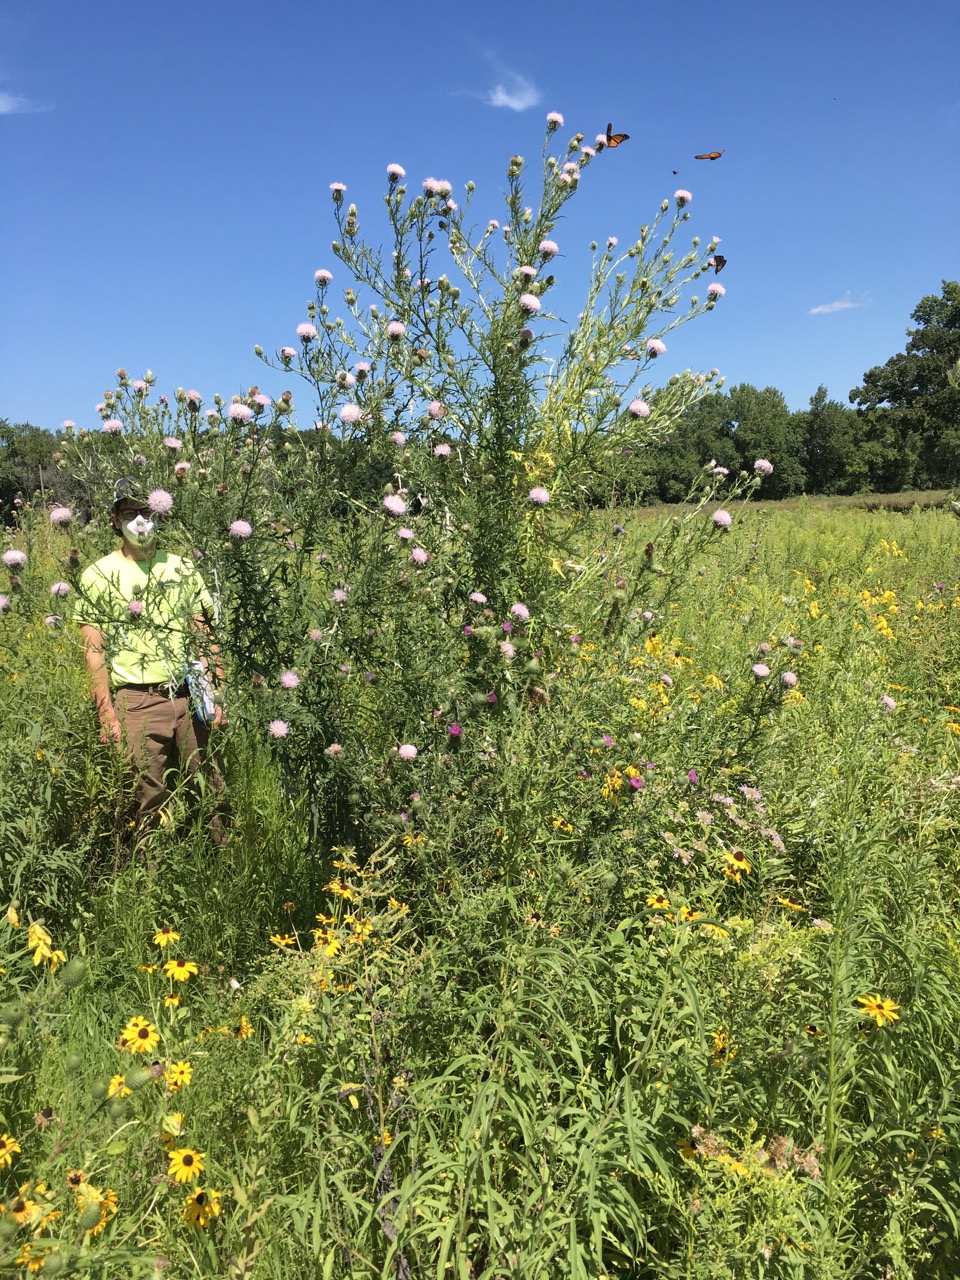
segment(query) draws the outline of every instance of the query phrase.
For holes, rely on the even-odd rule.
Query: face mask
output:
[[[138,547],[143,547],[155,540],[155,525],[153,521],[143,516],[139,515],[128,521],[121,524],[121,528],[124,534],[131,544]]]

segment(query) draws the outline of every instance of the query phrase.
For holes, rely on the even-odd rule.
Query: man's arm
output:
[[[226,718],[222,703],[222,688],[225,681],[225,674],[222,662],[220,649],[204,614],[196,613],[192,620],[194,629],[201,637],[199,658],[204,670],[213,676],[215,712],[213,722],[214,727],[220,727],[226,723]]]
[[[81,627],[84,658],[89,678],[90,690],[101,726],[100,739],[105,743],[112,741],[119,744],[122,739],[122,727],[116,713],[110,690],[109,669],[106,658],[106,643],[102,630],[97,626],[86,624]]]

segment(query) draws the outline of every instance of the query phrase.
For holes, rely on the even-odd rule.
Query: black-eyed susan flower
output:
[[[181,959],[173,959],[163,964],[163,970],[172,981],[185,982],[193,975],[197,975],[199,971],[195,962]]]
[[[233,1034],[235,1038],[246,1040],[252,1037],[254,1033],[254,1028],[245,1015],[241,1015],[240,1021],[233,1029]]]
[[[193,1070],[192,1064],[188,1061],[182,1060],[171,1064],[164,1072],[164,1077],[171,1092],[175,1092],[190,1084],[192,1080]]]
[[[10,1167],[12,1161],[13,1155],[21,1152],[21,1147],[17,1139],[4,1132],[0,1137],[0,1168]]]
[[[79,1169],[72,1169],[68,1171],[66,1179],[67,1187],[73,1191],[77,1191],[81,1185],[85,1183],[87,1179],[85,1172]]]
[[[204,1169],[205,1153],[195,1151],[188,1148],[175,1148],[168,1152],[169,1165],[168,1173],[177,1183],[184,1183],[193,1181],[199,1178]]]
[[[744,852],[738,849],[727,851],[723,851],[723,857],[736,872],[749,874],[752,870],[752,865]]]
[[[211,1188],[206,1189],[198,1187],[192,1194],[188,1196],[184,1204],[183,1219],[191,1226],[198,1228],[206,1227],[221,1211],[221,1193]]]
[[[866,1016],[874,1018],[878,1027],[882,1027],[886,1023],[891,1023],[900,1019],[899,1009],[901,1007],[888,998],[883,998],[879,993],[872,996],[868,995],[858,998],[858,1003],[862,1006],[862,1011]]]
[[[276,946],[283,948],[291,946],[295,944],[297,940],[294,935],[283,933],[276,933],[269,936],[270,943]]]
[[[158,1029],[144,1017],[137,1015],[129,1020],[120,1036],[119,1048],[132,1054],[139,1054],[151,1052],[156,1048],[160,1039]]]
[[[669,899],[663,893],[657,893],[649,896],[646,900],[647,906],[656,910],[669,910],[671,906]]]
[[[14,1218],[19,1225],[33,1225],[37,1223],[42,1215],[42,1208],[37,1201],[31,1199],[25,1194],[32,1184],[28,1183],[21,1187],[19,1194],[7,1205],[7,1210]]]
[[[777,896],[777,903],[793,911],[802,912],[805,908],[796,900],[788,895],[783,897]]]
[[[164,999],[164,1005],[168,1008],[175,1008],[180,1006],[181,1002],[181,998],[179,995],[167,994]]]
[[[104,1191],[84,1182],[76,1189],[76,1206],[81,1220],[92,1217],[94,1209],[99,1211],[99,1218],[85,1230],[90,1237],[95,1237],[103,1231],[111,1217],[117,1212],[118,1204],[117,1193],[111,1187]],[[80,1226],[85,1225],[82,1220]]]
[[[124,1097],[131,1096],[133,1091],[127,1084],[125,1075],[121,1074],[117,1074],[112,1077],[109,1083],[107,1094],[108,1098]]]
[[[154,944],[163,949],[172,943],[180,940],[180,935],[169,926],[163,926],[158,930],[153,939]]]

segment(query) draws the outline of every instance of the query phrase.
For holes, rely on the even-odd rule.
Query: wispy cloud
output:
[[[26,98],[0,90],[0,115],[5,115],[40,112],[51,109]]]
[[[532,81],[518,73],[503,68],[500,72],[500,78],[493,88],[488,91],[484,99],[489,106],[507,108],[516,112],[520,112],[537,105],[541,99],[540,92]]]
[[[811,308],[808,315],[815,315],[830,314],[858,307],[862,304],[853,301],[848,298],[837,300]]]

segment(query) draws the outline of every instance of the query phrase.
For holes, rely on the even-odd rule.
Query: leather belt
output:
[[[151,692],[174,698],[187,697],[189,693],[187,682],[182,682],[175,687],[171,682],[158,683],[137,684],[127,683],[116,686],[114,692],[117,693],[125,689],[136,691]]]

